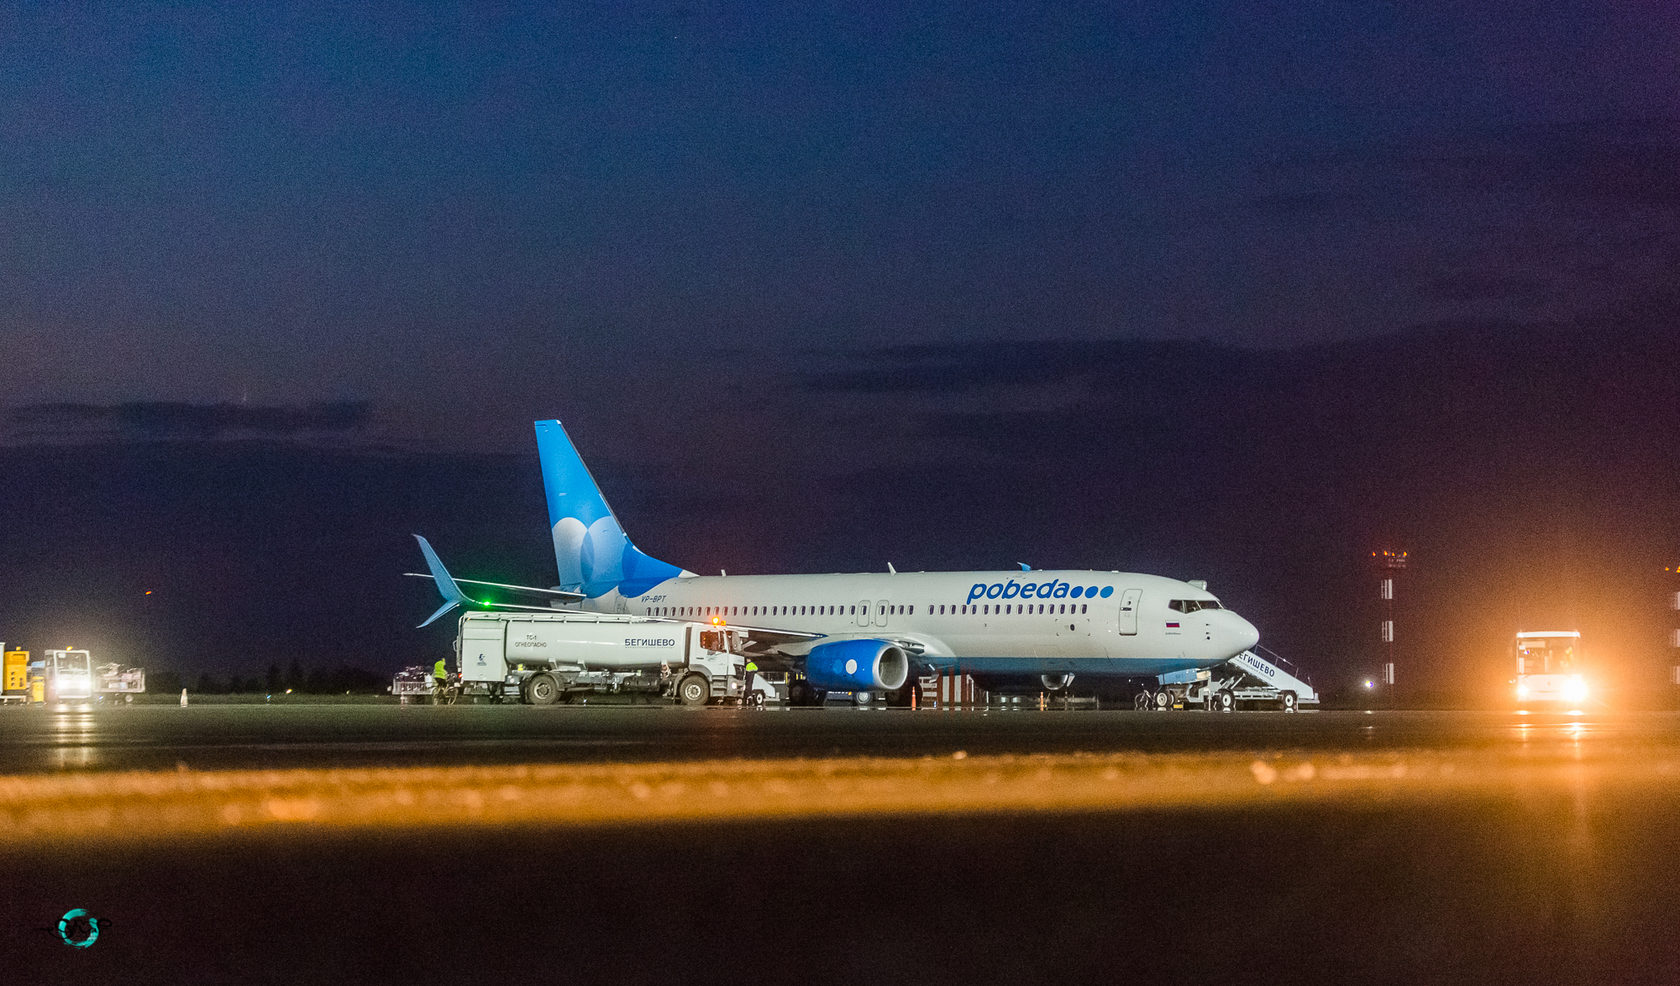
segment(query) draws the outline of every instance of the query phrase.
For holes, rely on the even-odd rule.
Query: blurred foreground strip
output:
[[[608,826],[697,821],[855,817],[888,815],[1127,811],[1141,809],[1226,809],[1349,798],[1372,804],[1448,798],[1521,796],[1546,787],[1590,796],[1603,786],[1675,787],[1680,778],[1680,761],[1615,757],[1584,761],[1577,756],[1510,756],[1432,751],[1254,757],[1253,753],[970,756],[955,750],[946,757],[735,760],[598,765],[362,768],[98,773],[0,777],[0,819],[12,850],[97,839],[163,839],[268,830],[365,830],[419,827],[531,825]]]

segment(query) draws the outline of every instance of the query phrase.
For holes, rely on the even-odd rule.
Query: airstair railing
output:
[[[1297,665],[1266,647],[1256,644],[1251,649],[1287,671],[1296,678],[1312,686],[1311,678]]]

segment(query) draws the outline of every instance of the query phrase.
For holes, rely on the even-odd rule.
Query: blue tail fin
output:
[[[534,422],[561,589],[594,598],[616,589],[625,597],[637,596],[664,580],[685,574],[681,569],[645,555],[630,542],[558,420]]]

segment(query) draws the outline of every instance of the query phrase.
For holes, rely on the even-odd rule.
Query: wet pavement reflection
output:
[[[1423,712],[1244,713],[1223,715],[1198,712],[821,709],[751,711],[611,706],[563,707],[313,705],[309,706],[141,706],[0,709],[0,773],[82,770],[200,770],[344,766],[406,766],[690,760],[726,757],[943,755],[957,749],[979,754],[1256,751],[1415,750],[1553,753],[1566,748],[1583,758],[1656,756],[1680,751],[1680,714],[1651,712],[1597,712],[1542,714]]]

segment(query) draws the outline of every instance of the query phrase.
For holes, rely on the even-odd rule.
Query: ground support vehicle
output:
[[[98,700],[119,700],[129,703],[133,703],[133,695],[145,693],[145,672],[139,668],[125,668],[116,663],[106,663],[95,668],[95,693]]]
[[[394,677],[390,691],[403,704],[420,701],[431,696],[435,690],[435,682],[430,668],[416,665],[405,668]]]
[[[18,649],[8,650],[0,643],[0,653],[3,653],[3,688],[0,688],[0,702],[26,704],[30,701],[30,652]]]
[[[32,662],[28,651],[16,650],[4,652],[4,689],[0,693],[0,700],[25,704],[102,702],[108,700],[132,703],[134,695],[145,692],[145,674],[143,670],[112,663],[94,666],[90,652],[83,649],[57,649],[45,651],[42,659]]]
[[[691,707],[740,699],[746,658],[736,652],[730,631],[704,624],[617,614],[558,611],[551,613],[465,613],[459,620],[455,649],[462,680],[462,694],[468,698],[545,705],[590,694],[614,693],[669,699]],[[777,703],[786,699],[786,676],[756,674],[753,688],[757,700]]]
[[[85,650],[45,650],[43,660],[30,670],[38,672],[44,682],[44,700],[48,703],[85,703],[93,701],[96,689],[94,670],[89,652]]]
[[[1571,708],[1586,702],[1589,692],[1587,682],[1580,672],[1582,654],[1581,633],[1577,630],[1554,630],[1550,631],[1523,631],[1516,634],[1513,646],[1517,674],[1512,681],[1516,706],[1520,709],[1551,708]]]
[[[1207,711],[1231,712],[1241,708],[1275,709],[1292,714],[1304,706],[1317,706],[1320,700],[1317,692],[1299,668],[1273,652],[1256,646],[1218,667],[1163,676],[1154,688],[1146,688],[1135,697],[1135,708],[1163,711],[1176,708],[1201,708]]]
[[[454,704],[462,690],[459,672],[447,675],[445,685],[440,693],[432,668],[417,665],[407,667],[395,676],[389,692],[399,698],[400,704],[422,703],[429,701],[433,704]]]

